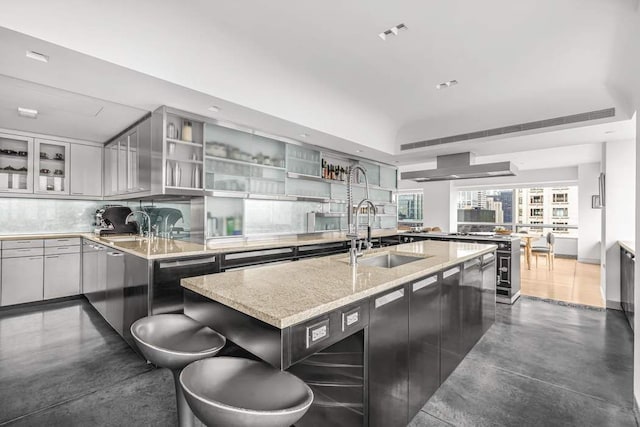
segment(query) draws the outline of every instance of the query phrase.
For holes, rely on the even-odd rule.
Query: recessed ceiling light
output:
[[[604,134],[612,134],[616,132],[615,130],[609,130],[604,132],[606,133]]]
[[[305,138],[309,137],[309,134],[305,133],[302,133],[301,132],[300,137]]]
[[[49,59],[49,56],[33,51],[28,51],[30,50],[26,51],[26,57],[32,59],[36,60],[41,62],[48,63]]]
[[[20,107],[17,108],[19,116],[36,119],[37,118],[38,112],[37,110]]]
[[[357,149],[356,152],[361,153],[364,151],[361,149]]]
[[[408,30],[408,27],[403,23],[397,25],[378,34],[378,35],[382,40],[386,41],[386,40],[388,36],[397,36],[400,30]]]
[[[215,112],[219,112],[221,110],[220,107],[216,106],[212,106],[208,108],[208,111]]]

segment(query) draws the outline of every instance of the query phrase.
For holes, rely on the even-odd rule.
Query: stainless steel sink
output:
[[[425,259],[425,257],[420,257],[387,253],[388,254],[379,255],[358,260],[358,264],[369,266],[379,267],[386,268],[392,268],[400,266],[409,263]]]

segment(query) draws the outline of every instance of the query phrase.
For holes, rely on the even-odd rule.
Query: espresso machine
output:
[[[135,222],[125,223],[127,216],[132,212],[130,208],[122,205],[105,205],[105,206],[97,210],[95,216],[96,229],[94,231],[95,234],[100,235],[127,234],[136,234],[138,231],[138,226]]]

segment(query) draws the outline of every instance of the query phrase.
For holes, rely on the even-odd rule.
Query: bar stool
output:
[[[300,419],[306,413],[313,401],[313,392],[303,381],[291,374],[274,368],[264,363],[241,358],[227,357],[218,357],[210,359],[196,361],[187,366],[180,375],[180,384],[187,402],[197,417],[206,425],[232,427],[288,427]]]
[[[179,381],[180,371],[191,362],[214,356],[224,347],[226,340],[224,336],[183,314],[162,314],[142,318],[133,323],[131,327],[131,333],[144,357],[150,362],[158,366],[170,369],[173,373],[177,404],[179,424],[182,427],[188,427],[197,425],[194,416],[186,402]]]

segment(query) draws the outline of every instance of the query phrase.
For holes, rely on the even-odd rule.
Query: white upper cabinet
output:
[[[0,133],[0,193],[33,193],[33,152],[34,142],[33,138],[8,134],[4,133]]]
[[[78,144],[70,144],[70,195],[75,196],[102,197],[102,185],[103,147]]]
[[[63,195],[69,194],[69,143],[42,139],[35,139],[35,168],[37,171],[35,175],[34,184],[35,192],[40,193]]]

